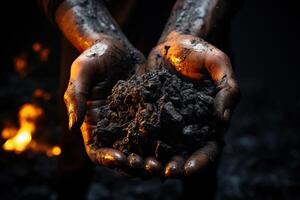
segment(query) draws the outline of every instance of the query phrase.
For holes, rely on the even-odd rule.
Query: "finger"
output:
[[[207,52],[207,56],[205,60],[205,65],[212,78],[216,82],[218,92],[215,98],[215,110],[218,118],[222,121],[226,123],[228,122],[231,116],[233,110],[235,106],[238,101],[240,94],[239,86],[237,82],[228,56],[221,51],[215,48],[211,48]]]
[[[146,64],[144,63],[145,64],[140,64],[136,65],[136,67],[135,74],[139,76],[140,76],[146,73]]]
[[[85,121],[81,126],[81,130],[85,147],[87,154],[92,161],[97,164],[110,167],[116,167],[121,168],[127,166],[127,160],[125,155],[121,152],[115,149],[109,148],[96,148],[96,138],[94,135],[94,130],[96,129],[96,125],[92,125],[90,124]]]
[[[138,155],[134,153],[131,153],[127,158],[128,164],[131,168],[136,169],[142,169],[144,166],[144,161],[141,156]]]
[[[150,157],[145,160],[145,165],[144,167],[145,171],[152,175],[160,175],[160,174],[162,171],[162,167],[159,161],[157,161],[154,157]]]
[[[103,81],[103,82],[96,84],[98,85],[93,85],[90,91],[89,98],[91,100],[106,99],[106,98],[109,94],[111,91],[111,87],[106,83],[108,82]]]
[[[101,149],[96,149],[96,161],[97,161],[99,165],[101,165],[109,167],[123,167],[127,165],[127,160],[125,155],[121,152],[115,149],[109,148],[99,148]]]
[[[85,114],[86,108],[86,96],[79,92],[78,91],[74,85],[74,81],[70,81],[67,89],[65,92],[64,97],[64,101],[67,108],[69,119],[69,129],[71,130],[75,128],[75,127],[78,128],[83,120]]]
[[[83,59],[82,57],[85,57],[85,55],[81,55],[74,61],[71,67],[71,70],[69,82],[67,89],[64,95],[64,100],[68,111],[69,117],[69,128],[71,129],[80,127],[83,121],[86,109],[86,100],[89,90],[91,83],[93,80],[92,78],[94,74],[94,70],[92,66],[89,62],[88,58]]]
[[[184,166],[184,170],[186,175],[188,176],[192,176],[200,173],[205,171],[206,168],[215,161],[220,153],[220,146],[215,142],[208,142],[205,146],[201,148],[191,155],[189,159],[186,162]]]
[[[164,170],[165,177],[172,178],[181,177],[184,173],[184,167],[185,161],[183,157],[181,156],[174,156],[169,163],[168,162],[165,168],[165,172]]]
[[[226,124],[228,123],[232,115],[232,113],[239,99],[240,95],[239,89],[233,88],[226,86],[218,92],[215,98],[214,105],[218,119]]]
[[[97,125],[97,123],[101,120],[100,117],[100,107],[104,105],[105,105],[105,100],[98,100],[94,101],[87,101],[86,104],[86,112],[85,116],[84,123],[86,123],[90,125]]]

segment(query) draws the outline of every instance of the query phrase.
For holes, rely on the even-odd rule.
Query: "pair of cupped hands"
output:
[[[133,153],[128,156],[117,150],[112,148],[98,148],[93,145],[93,133],[99,120],[98,110],[101,105],[104,105],[107,97],[118,80],[129,78],[132,71],[139,75],[152,70],[159,70],[161,66],[166,66],[180,75],[189,78],[194,81],[200,81],[205,76],[210,76],[216,85],[217,91],[214,102],[215,114],[218,119],[225,125],[228,123],[234,107],[237,102],[239,95],[239,88],[233,72],[230,60],[226,54],[212,45],[200,38],[195,36],[183,34],[176,32],[171,32],[168,36],[155,47],[151,51],[147,59],[136,49],[129,49],[117,39],[109,36],[105,37],[83,52],[72,64],[69,82],[64,98],[67,108],[69,116],[69,126],[71,130],[81,128],[87,154],[93,162],[99,165],[115,168],[126,171],[132,171],[167,177],[186,177],[195,175],[205,171],[209,166],[215,162],[222,148],[222,142],[218,141],[211,141],[188,157],[183,157],[179,155],[173,157],[168,161],[160,162],[153,157],[143,158],[139,155]]]

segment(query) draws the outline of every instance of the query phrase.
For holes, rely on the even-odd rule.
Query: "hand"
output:
[[[217,91],[214,104],[216,115],[219,120],[225,124],[227,124],[233,109],[239,98],[239,88],[229,59],[227,55],[212,45],[197,37],[190,35],[186,35],[175,32],[170,33],[167,38],[152,50],[149,55],[146,67],[140,73],[166,66],[170,69],[176,71],[180,74],[193,80],[200,80],[206,76],[210,76],[216,85]],[[193,175],[200,172],[217,158],[221,150],[222,142],[212,141],[194,153],[186,160],[180,156],[176,156],[165,166],[164,173],[166,177],[175,177],[183,175]]]
[[[97,110],[105,101],[115,83],[120,79],[127,79],[131,72],[135,70],[140,65],[142,65],[145,60],[144,56],[141,53],[134,49],[128,49],[116,39],[109,37],[105,37],[85,51],[72,63],[68,87],[65,93],[64,98],[67,108],[69,116],[69,125],[70,129],[75,129],[80,127],[83,135],[86,151],[91,160],[96,163],[101,165],[113,167],[121,167],[127,164],[127,159],[124,154],[114,149],[108,148],[97,148],[93,143],[93,138],[92,133],[98,121],[100,120],[97,114],[98,110]]]
[[[218,118],[225,123],[229,121],[233,109],[239,98],[239,89],[231,64],[230,60],[226,54],[212,45],[197,37],[190,35],[183,35],[173,31],[166,39],[151,51],[148,58],[146,70],[151,70],[156,68],[161,65],[166,66],[184,76],[194,80],[200,80],[205,76],[210,75],[216,85],[218,92],[215,98],[215,109]]]

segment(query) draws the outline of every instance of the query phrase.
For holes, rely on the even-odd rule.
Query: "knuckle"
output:
[[[154,58],[158,56],[162,56],[161,50],[163,46],[164,45],[159,45],[157,46],[153,49],[152,50],[150,53],[150,57]]]
[[[223,60],[227,62],[230,61],[230,60],[227,54],[222,51],[218,49],[216,49],[215,52],[215,56],[216,56]]]
[[[69,101],[69,95],[68,91],[69,90],[65,91],[63,98],[66,105]]]
[[[80,56],[72,63],[71,68],[71,77],[75,78],[76,77],[84,74],[87,73],[88,70],[90,70],[88,59],[84,56],[80,55],[82,56]]]

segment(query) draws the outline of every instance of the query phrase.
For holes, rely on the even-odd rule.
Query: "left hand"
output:
[[[172,32],[167,36],[165,40],[158,45],[150,52],[145,69],[139,71],[140,74],[148,71],[158,69],[163,66],[166,66],[184,76],[193,80],[200,80],[205,76],[209,75],[215,83],[217,90],[214,105],[217,118],[226,125],[228,123],[232,112],[239,98],[239,88],[231,64],[230,60],[226,54],[212,45],[197,37],[190,35],[186,35],[175,32]],[[176,156],[165,166],[164,171],[165,176],[170,177],[177,177],[183,175],[187,176],[197,174],[216,160],[222,149],[222,141],[210,141],[203,147],[195,152],[185,161],[182,157]]]
[[[64,98],[67,108],[69,116],[69,126],[71,130],[81,127],[81,130],[87,154],[94,163],[105,166],[119,168],[128,168],[127,163],[127,157],[121,152],[115,149],[111,148],[98,147],[95,143],[95,138],[94,131],[97,126],[97,122],[100,121],[98,113],[99,113],[99,107],[105,104],[106,99],[117,80],[129,78],[131,71],[135,71],[135,69],[144,64],[145,58],[137,49],[129,49],[117,39],[110,36],[103,36],[102,40],[99,41],[83,52],[72,64],[68,87],[65,93]]]

